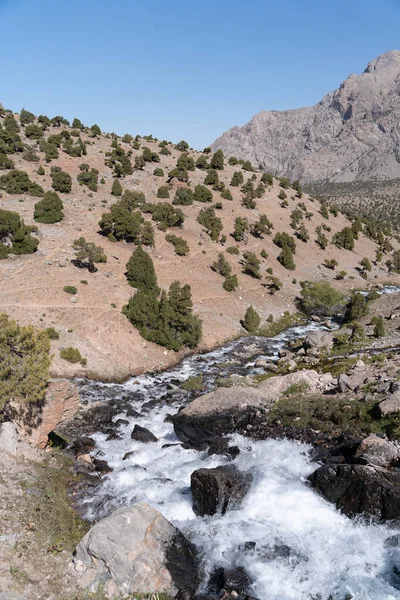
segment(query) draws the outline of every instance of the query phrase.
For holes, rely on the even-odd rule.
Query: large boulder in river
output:
[[[333,503],[348,516],[354,516],[360,514],[364,514],[383,520],[395,519],[400,517],[400,472],[387,470],[356,464],[343,464],[339,465],[326,465],[319,468],[308,477],[312,486],[318,490],[324,498]]]
[[[150,431],[148,429],[136,424],[131,434],[131,438],[136,441],[138,441],[144,443],[148,443],[157,442],[158,440],[156,436]]]
[[[304,348],[308,351],[313,351],[311,352],[320,351],[327,351],[331,349],[333,345],[333,334],[329,332],[322,330],[317,330],[309,333],[306,338],[304,342]]]
[[[251,474],[240,472],[234,465],[223,465],[218,467],[209,469],[203,468],[194,471],[191,476],[191,486],[193,501],[193,510],[198,516],[211,515],[217,513],[224,514],[227,510],[238,508],[242,499],[244,498],[250,486],[252,478]]]
[[[273,377],[261,383],[255,388],[249,387],[221,388],[197,398],[190,403],[182,410],[171,418],[176,434],[181,441],[198,449],[204,449],[217,438],[245,427],[253,422],[256,415],[261,411],[268,411],[276,400],[292,385],[303,383],[307,384],[309,391],[323,391],[329,387],[333,377],[329,374],[320,374],[312,370],[304,370],[286,375]]]
[[[355,456],[356,461],[361,464],[368,464],[374,466],[386,468],[396,465],[400,459],[400,447],[395,443],[383,438],[371,434],[361,442],[356,451]]]
[[[74,561],[76,569],[83,573],[83,585],[95,590],[100,584],[105,584],[107,593],[111,595],[121,594],[125,595],[134,593],[151,594],[164,593],[173,598],[179,594],[187,594],[190,598],[194,593],[198,585],[196,555],[194,546],[156,510],[143,502],[127,508],[119,509],[106,518],[96,523],[80,542],[76,550]]]

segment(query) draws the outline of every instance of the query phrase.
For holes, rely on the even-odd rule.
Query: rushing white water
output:
[[[317,327],[311,324],[306,327],[293,328],[271,340],[252,339],[235,342],[208,354],[192,356],[176,367],[162,374],[141,376],[121,386],[84,385],[83,392],[86,398],[101,399],[101,391],[126,402],[141,415],[127,418],[125,411],[115,417],[125,419],[129,422],[116,428],[121,439],[107,440],[107,435],[100,433],[95,434],[96,447],[93,454],[106,460],[113,470],[86,501],[87,517],[97,518],[107,515],[115,508],[141,501],[151,504],[185,533],[197,546],[201,555],[204,580],[216,567],[243,566],[254,580],[253,595],[262,600],[391,600],[400,599],[400,578],[396,573],[396,565],[400,565],[400,547],[385,545],[385,539],[400,533],[400,529],[348,519],[320,497],[307,485],[306,478],[317,467],[308,459],[309,446],[285,440],[271,440],[255,442],[237,435],[232,436],[232,442],[240,447],[240,454],[233,462],[241,471],[250,471],[253,476],[252,485],[239,510],[232,510],[223,515],[199,518],[193,513],[190,489],[190,473],[201,467],[214,467],[226,462],[228,458],[182,448],[171,424],[165,420],[168,414],[174,414],[187,400],[187,396],[171,393],[167,402],[160,399],[165,397],[170,382],[176,379],[183,381],[194,375],[203,374],[207,389],[213,389],[216,378],[225,370],[219,365],[228,359],[242,362],[234,368],[243,374],[256,372],[253,359],[249,360],[245,352],[246,344],[258,344],[255,354],[276,360],[278,350],[289,340]],[[160,441],[148,444],[133,441],[130,436],[135,423],[151,430]],[[150,401],[155,401],[153,405],[143,406]]]

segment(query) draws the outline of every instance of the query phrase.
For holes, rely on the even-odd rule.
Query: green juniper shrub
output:
[[[67,173],[61,170],[61,168],[56,166],[51,167],[51,172],[52,186],[54,190],[63,193],[70,193],[72,186],[72,180],[71,176]]]
[[[243,173],[242,171],[235,171],[233,175],[231,180],[230,185],[234,187],[237,187],[243,184],[244,180]]]
[[[269,173],[263,173],[261,177],[261,182],[267,185],[272,186],[273,184],[273,176]]]
[[[185,217],[184,213],[179,209],[166,202],[144,204],[141,211],[150,213],[154,221],[156,222],[159,229],[165,231],[169,227],[182,227]]]
[[[285,232],[278,232],[275,236],[273,240],[274,244],[283,249],[285,245],[286,246],[289,247],[293,254],[295,254],[296,248],[296,244],[294,238]]]
[[[246,171],[252,172],[254,170],[252,165],[250,161],[244,161],[242,164],[242,169]]]
[[[97,136],[101,135],[101,131],[100,127],[96,124],[95,124],[90,127],[90,130],[93,137],[97,137]]]
[[[338,265],[338,261],[337,263],[336,259],[325,259],[323,264],[327,269],[334,270]]]
[[[182,153],[178,158],[176,166],[178,170],[194,171],[195,169],[195,163],[193,158],[191,157],[186,153]]]
[[[231,201],[233,200],[232,194],[228,188],[227,188],[221,191],[221,198]]]
[[[98,179],[99,174],[98,170],[94,168],[90,168],[86,163],[80,165],[81,173],[77,177],[78,182],[83,185],[85,185],[92,191],[97,191]]]
[[[217,150],[213,155],[211,158],[210,165],[212,169],[223,170],[224,168],[224,155],[222,150]]]
[[[354,235],[352,229],[349,227],[345,227],[340,231],[333,236],[332,241],[337,247],[342,248],[348,250],[354,250]]]
[[[355,292],[350,298],[347,304],[344,318],[345,322],[349,322],[356,321],[363,317],[367,315],[369,311],[368,308],[368,298],[359,292]]]
[[[279,180],[279,184],[282,188],[287,189],[291,187],[291,184],[289,179],[285,177],[281,177]]]
[[[284,190],[280,190],[279,195],[278,193],[278,198],[281,200],[285,200],[287,197],[286,192],[285,194]]]
[[[64,292],[68,294],[74,295],[77,294],[77,288],[74,286],[64,286],[63,289]]]
[[[376,323],[374,327],[373,334],[375,338],[379,338],[384,337],[386,332],[385,331],[384,321],[382,316],[380,316],[379,318],[378,316]]]
[[[79,363],[83,366],[87,364],[87,359],[83,358],[80,352],[77,348],[69,347],[68,348],[64,348],[60,350],[60,357],[65,360],[69,362],[74,364]]]
[[[165,156],[171,155],[171,151],[166,147],[164,147],[160,150],[159,154]]]
[[[196,168],[203,170],[209,169],[210,167],[210,166],[205,155],[200,155],[197,160],[196,163]]]
[[[219,253],[218,256],[217,260],[212,263],[211,268],[214,271],[220,275],[224,277],[231,275],[231,271],[232,271],[230,263],[228,262],[222,253]]]
[[[107,263],[107,257],[102,247],[98,246],[92,242],[87,242],[83,236],[78,239],[74,240],[72,246],[76,253],[76,257],[74,263],[77,266],[81,268],[86,268],[92,273],[97,271],[95,263]]]
[[[153,175],[158,177],[162,177],[164,176],[164,172],[162,168],[158,167],[154,169],[153,174]]]
[[[38,140],[44,136],[43,128],[39,126],[34,124],[29,124],[25,129],[25,135],[30,139]]]
[[[200,210],[197,220],[200,224],[204,226],[208,234],[213,241],[218,241],[221,232],[223,228],[222,222],[219,218],[215,216],[215,211],[211,207]]]
[[[39,166],[39,167],[36,172],[37,172],[37,174],[41,176],[45,175],[45,171],[43,167],[44,166]]]
[[[229,292],[233,291],[237,288],[238,284],[238,280],[236,275],[229,275],[227,276],[226,276],[222,285],[222,286],[224,290]]]
[[[212,193],[208,188],[203,185],[199,184],[200,185],[196,185],[194,191],[193,195],[193,199],[194,201],[203,202],[211,202],[213,198],[213,194]]]
[[[243,253],[243,272],[257,279],[261,279],[260,266],[260,262],[255,253],[248,251]]]
[[[268,275],[266,278],[266,286],[268,289],[270,294],[273,295],[281,289],[283,285],[281,281],[276,277],[272,275]]]
[[[56,192],[49,191],[45,193],[43,198],[34,205],[34,220],[41,223],[50,224],[60,222],[64,217],[62,201]]]
[[[245,218],[237,217],[235,220],[234,226],[234,230],[232,234],[232,237],[238,242],[243,241],[245,238],[246,233],[249,229],[249,224],[247,219]]]
[[[14,164],[13,160],[9,158],[6,154],[1,154],[0,152],[0,170],[4,170],[13,169],[15,165]]]
[[[20,124],[24,126],[33,123],[35,119],[35,115],[32,113],[22,108],[19,117]]]
[[[258,329],[260,325],[261,321],[260,317],[257,311],[252,307],[254,306],[249,306],[246,311],[243,319],[242,326],[250,333],[255,333]]]
[[[113,182],[111,192],[111,194],[118,197],[122,195],[122,187],[120,182],[118,179],[114,179]]]
[[[168,183],[170,183],[174,178],[178,180],[179,181],[188,183],[189,179],[189,175],[187,170],[185,169],[180,169],[177,166],[168,173]]]
[[[235,156],[231,156],[228,160],[228,164],[231,166],[234,166],[238,164],[238,160]]]
[[[262,249],[260,253],[261,257],[265,259],[267,259],[268,258],[268,254],[265,249]]]
[[[21,194],[25,193],[33,196],[40,197],[44,195],[44,191],[42,187],[29,179],[28,174],[24,171],[14,169],[5,174],[0,176],[0,188],[11,194]]]
[[[314,282],[305,281],[300,282],[301,288],[300,297],[298,300],[298,306],[306,315],[332,316],[336,315],[342,309],[344,301],[344,297],[327,282],[325,281]]]
[[[193,193],[191,189],[189,188],[178,188],[176,191],[173,201],[174,206],[175,205],[189,205],[193,204]]]
[[[250,226],[250,232],[254,237],[261,238],[265,235],[270,235],[273,228],[273,224],[269,220],[267,216],[263,214],[259,217],[258,221],[257,221]]]
[[[321,203],[320,212],[321,216],[326,219],[329,219],[329,214],[327,206],[325,203]]]
[[[294,262],[293,255],[293,251],[292,253],[291,247],[285,244],[286,245],[283,245],[281,253],[278,255],[277,259],[283,267],[289,270],[295,270],[296,266]]]
[[[143,221],[141,229],[140,240],[140,241],[142,245],[154,247],[155,242],[154,235],[154,229],[151,224],[147,221]]]
[[[165,238],[167,242],[170,242],[174,247],[175,253],[179,256],[184,256],[188,254],[189,252],[189,247],[187,241],[180,237],[176,236],[172,234],[168,234]]]
[[[328,244],[328,240],[327,236],[323,233],[321,226],[317,226],[316,229],[317,237],[315,240],[316,244],[323,250],[326,249],[326,248]]]
[[[143,217],[139,211],[134,211],[132,207],[125,203],[125,205],[122,199],[118,202],[110,207],[110,212],[103,213],[100,223],[99,221],[100,232],[108,237],[111,241],[117,241],[124,240],[135,244],[139,243],[141,236]]]
[[[218,173],[215,169],[209,169],[205,178],[204,183],[206,185],[214,185],[218,183],[219,182],[219,178]]]
[[[189,149],[189,144],[184,140],[183,140],[176,144],[175,148],[180,151],[183,152]]]
[[[169,193],[169,187],[167,186],[160,186],[158,189],[157,193],[157,197],[162,199],[169,198],[170,194]]]
[[[134,250],[134,251],[126,266],[126,275],[129,285],[138,289],[158,294],[159,290],[157,283],[157,279],[154,266],[151,257],[144,251],[140,245]]]
[[[235,246],[231,246],[226,249],[226,251],[230,254],[235,255],[239,255],[240,253],[239,249]]]
[[[211,148],[209,147],[205,147],[203,151],[203,154],[210,154],[211,152]]]
[[[4,259],[10,254],[30,254],[36,252],[39,242],[31,234],[34,228],[26,225],[20,216],[15,212],[0,209],[0,259]]]
[[[49,369],[51,361],[50,354],[50,342],[49,337],[45,331],[37,329],[31,325],[23,326],[19,325],[3,313],[0,317],[0,421],[2,417],[2,412],[5,406],[12,400],[17,404],[39,403],[44,400],[46,389],[48,382]]]
[[[59,339],[60,336],[58,331],[52,327],[50,327],[45,330],[45,331],[50,340],[55,340]]]

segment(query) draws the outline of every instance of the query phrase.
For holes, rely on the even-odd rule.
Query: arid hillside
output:
[[[126,191],[142,192],[146,196],[131,209],[154,228],[154,245],[143,246],[153,261],[160,287],[165,289],[175,280],[191,285],[194,312],[203,320],[203,336],[198,349],[207,349],[243,333],[240,322],[250,304],[257,310],[264,325],[270,314],[276,320],[286,311],[294,312],[301,281],[326,279],[342,290],[383,282],[398,282],[399,276],[387,266],[399,244],[394,240],[389,241],[376,223],[363,232],[361,224],[353,223],[354,250],[347,250],[349,230],[332,237],[353,225],[341,213],[337,214],[283,180],[274,180],[243,162],[214,159],[215,170],[207,170],[213,154],[194,152],[181,143],[176,146],[148,137],[116,136],[75,122],[72,128],[59,118],[51,121],[23,114],[22,125],[18,116],[4,111],[1,116],[0,143],[0,158],[0,209],[18,213],[27,225],[37,226],[38,250],[31,254],[10,254],[0,262],[0,310],[22,323],[54,328],[60,337],[52,342],[53,359],[52,372],[57,375],[88,375],[104,379],[122,377],[148,370],[164,368],[184,355],[186,351],[175,352],[144,340],[121,311],[135,291],[125,279],[126,265],[138,241],[112,241],[116,237],[100,233],[99,222],[112,205],[127,198]],[[54,166],[71,176],[72,186],[68,194],[56,190],[63,204],[64,218],[57,223],[45,224],[34,220],[35,205],[46,191],[54,191]],[[73,241],[81,237],[103,248],[108,262],[96,264],[97,273],[76,266]],[[294,268],[287,268],[276,259],[283,251],[273,240],[282,231],[292,236],[295,243]],[[151,211],[156,203],[166,203],[183,212],[184,220],[181,226],[169,226]],[[211,268],[221,252],[229,263],[232,275],[237,276],[237,288],[229,292],[223,288],[225,277]],[[60,349],[78,348],[87,363],[84,367],[60,358]],[[167,238],[171,234],[187,241],[188,253],[179,255]],[[27,186],[21,191],[21,177],[14,170],[24,171],[43,191]],[[182,204],[182,188],[195,193],[189,204]],[[10,247],[10,237],[0,229],[0,242]],[[371,271],[359,265],[364,258],[371,263]],[[168,198],[160,197],[159,187],[167,187]],[[64,291],[65,286],[76,287],[75,295]],[[86,174],[92,190],[83,182],[82,173]],[[200,187],[205,181],[212,198]],[[244,219],[237,225],[234,239],[235,219]],[[174,171],[180,158],[180,168]]]

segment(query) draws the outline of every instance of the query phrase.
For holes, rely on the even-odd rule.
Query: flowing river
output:
[[[177,384],[202,374],[206,392],[216,388],[217,379],[234,373],[243,376],[260,372],[254,365],[256,358],[277,359],[279,350],[291,340],[319,327],[315,322],[305,326],[292,328],[271,339],[251,337],[232,342],[217,350],[204,354],[191,356],[174,368],[162,373],[139,376],[122,385],[113,385],[81,382],[82,401],[90,402],[113,398],[124,407],[114,420],[121,418],[129,422],[115,427],[119,439],[109,439],[102,433],[95,434],[96,447],[91,454],[108,462],[112,471],[85,501],[84,509],[88,518],[97,519],[106,516],[116,508],[143,501],[149,503],[180,529],[197,547],[202,559],[203,581],[217,567],[244,567],[254,582],[251,594],[262,600],[400,600],[400,578],[396,566],[400,564],[400,547],[384,541],[400,532],[400,528],[348,519],[309,488],[305,479],[318,466],[309,459],[310,446],[287,440],[252,441],[236,434],[231,438],[241,451],[233,462],[241,471],[251,471],[253,478],[252,485],[239,510],[228,511],[225,515],[197,517],[192,510],[190,474],[200,467],[210,468],[226,463],[228,457],[183,448],[166,418],[168,414],[174,414],[194,396],[177,388]],[[135,423],[147,428],[160,440],[155,443],[145,444],[132,440],[130,435]],[[127,405],[140,415],[126,416]],[[388,287],[387,292],[400,290]]]

